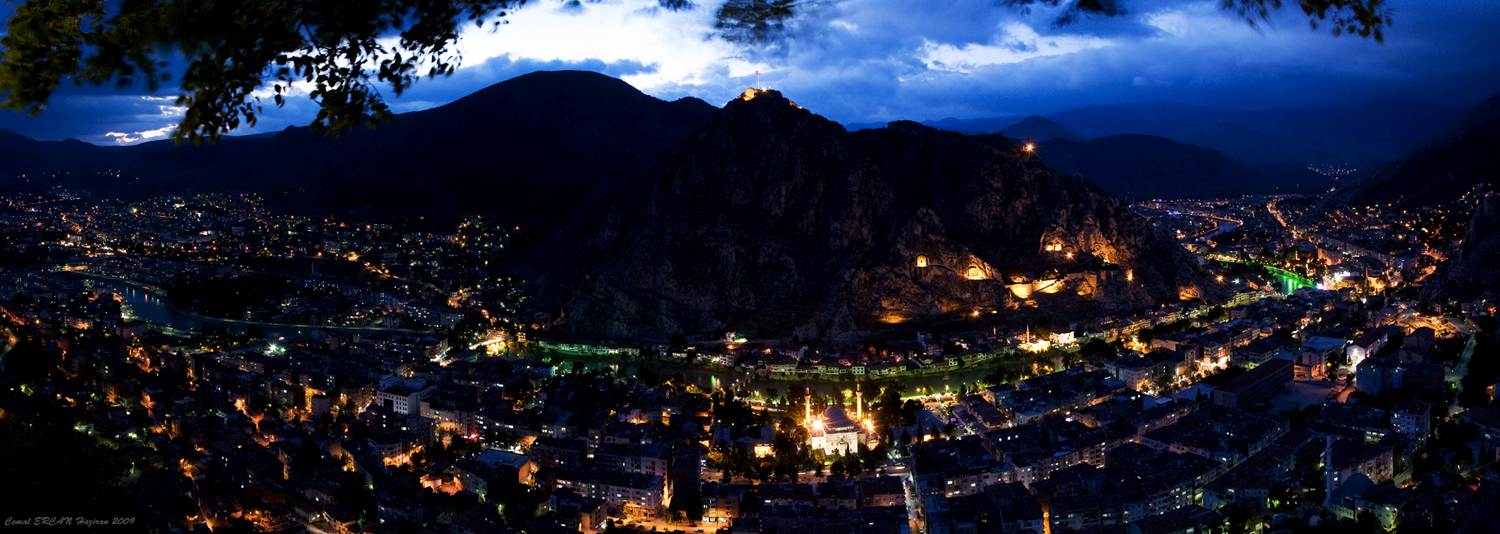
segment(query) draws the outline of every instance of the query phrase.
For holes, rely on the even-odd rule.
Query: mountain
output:
[[[1454,199],[1480,183],[1493,183],[1500,172],[1500,95],[1496,95],[1460,116],[1417,145],[1413,151],[1399,160],[1383,165],[1352,183],[1336,191],[1323,201],[1322,207],[1329,208],[1351,205],[1398,203],[1403,206],[1417,206]]]
[[[1033,141],[1039,141],[1043,142],[1059,138],[1069,141],[1082,142],[1084,138],[1059,124],[1043,117],[1032,115],[1013,125],[1005,128],[999,132],[1011,138]]]
[[[1323,192],[1334,182],[1330,179],[1301,166],[1289,164],[1250,165],[1236,161],[1214,149],[1179,143],[1161,137],[1127,134],[1080,141],[1056,138],[1038,145],[1037,151],[1053,169],[1065,174],[1077,174],[1113,194],[1126,199],[1179,198],[1210,198],[1254,194]]]
[[[400,115],[373,128],[346,132],[336,138],[303,128],[289,128],[270,137],[226,138],[216,145],[178,146],[166,140],[127,147],[97,147],[78,142],[44,143],[0,135],[0,156],[18,155],[0,160],[0,177],[29,172],[70,172],[75,185],[121,195],[150,195],[188,191],[249,190],[273,195],[294,207],[312,210],[366,206],[387,210],[416,206],[439,206],[501,213],[515,220],[545,224],[570,211],[599,178],[634,175],[667,154],[688,132],[717,109],[692,97],[669,103],[646,95],[620,80],[592,72],[535,72],[505,81],[438,108]]]
[[[1356,106],[1334,106],[1282,109],[1237,110],[1172,103],[1144,103],[1080,107],[1041,116],[1085,139],[1131,134],[1150,135],[1217,150],[1236,160],[1256,164],[1286,163],[1304,165],[1311,163],[1350,164],[1363,168],[1395,159],[1464,111],[1460,108],[1409,101],[1382,100]],[[994,133],[1019,124],[1014,119],[1004,117],[963,120],[922,121],[928,126],[965,133]],[[879,127],[883,124],[849,124],[851,130]],[[1051,138],[1029,132],[1015,132],[1043,142]]]
[[[1216,149],[1234,159],[1250,163],[1342,163],[1366,166],[1391,160],[1403,154],[1413,145],[1461,113],[1462,109],[1416,102],[1379,101],[1359,106],[1332,106],[1289,109],[1234,110],[1172,103],[1153,103],[1087,107],[1049,114],[1045,116],[1088,138],[1134,133],[1163,137],[1177,141]]]
[[[1058,174],[1004,135],[968,136],[905,122],[855,133],[793,104],[776,91],[751,92],[729,103],[694,131],[672,155],[640,178],[605,182],[522,258],[522,269],[541,289],[540,302],[560,308],[560,328],[575,335],[645,338],[735,330],[760,336],[796,336],[845,344],[877,332],[911,328],[984,310],[1006,315],[1138,309],[1199,292],[1220,292],[1184,250],[1117,199],[1081,179]]]
[[[944,119],[920,121],[920,124],[943,130],[973,135],[988,134],[999,132],[1008,127],[1015,125],[1018,121],[1013,117],[999,117],[972,119],[967,120],[950,117]],[[850,123],[845,126],[850,131],[854,131],[866,129],[876,129],[885,127],[888,122],[877,122],[875,123]]]
[[[1467,229],[1457,256],[1452,263],[1443,266],[1422,289],[1420,296],[1423,301],[1466,301],[1485,294],[1492,296],[1500,294],[1500,195],[1491,194],[1484,199],[1475,210]]]
[[[102,171],[109,168],[106,163],[121,152],[117,147],[100,147],[72,139],[61,141],[39,141],[31,139],[9,130],[0,130],[0,176],[7,178],[27,173],[82,172]]]

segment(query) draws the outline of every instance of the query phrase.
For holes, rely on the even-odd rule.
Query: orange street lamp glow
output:
[[[1025,151],[1030,152],[1034,151],[1034,145],[1030,144],[1026,144],[1024,148]]]

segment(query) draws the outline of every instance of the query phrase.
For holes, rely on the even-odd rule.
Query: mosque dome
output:
[[[823,415],[824,425],[828,433],[854,432],[859,430],[859,425],[851,418],[843,407],[838,406],[834,406],[826,409]]]

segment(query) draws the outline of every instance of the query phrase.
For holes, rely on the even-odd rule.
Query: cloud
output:
[[[1141,76],[1136,76],[1132,81],[1132,87],[1165,87],[1170,86],[1172,82],[1165,80],[1158,80],[1148,79]]]
[[[975,67],[1019,62],[1034,58],[1061,55],[1090,49],[1114,46],[1110,40],[1087,36],[1058,36],[1043,38],[1031,27],[1018,23],[1008,24],[1002,34],[996,34],[1005,41],[992,44],[969,44],[959,47],[949,44],[938,45],[929,41],[923,44],[921,59],[930,69],[959,72],[968,72]]]
[[[1369,40],[1310,31],[1299,9],[1283,8],[1257,30],[1210,1],[1140,1],[1128,3],[1129,14],[1118,17],[1088,17],[1067,26],[1055,25],[1056,13],[1040,8],[1027,12],[996,7],[992,2],[953,1],[931,6],[900,1],[848,0],[812,35],[798,35],[783,57],[744,49],[743,56],[765,60],[778,88],[812,111],[843,122],[873,122],[897,119],[975,118],[1050,112],[1089,105],[1165,101],[1238,108],[1358,104],[1381,98],[1415,99],[1461,106],[1472,105],[1500,90],[1500,52],[1486,43],[1489,28],[1500,25],[1500,3],[1472,0],[1433,4],[1391,0],[1398,17],[1382,45]],[[733,73],[721,78],[658,84],[645,90],[665,98],[692,95],[716,103],[729,100],[745,83]]]
[[[104,133],[104,137],[113,139],[115,143],[124,145],[164,137],[171,133],[176,126],[176,122],[153,130],[140,131],[131,133],[113,132]]]
[[[31,117],[23,113],[0,111],[0,128],[8,129],[29,137],[42,140],[59,140],[74,138],[97,144],[119,144],[154,138],[162,135],[145,136],[160,129],[166,123],[176,124],[184,110],[174,104],[175,97],[134,94],[97,94],[72,92],[67,84],[64,89],[54,96],[45,110],[38,117]],[[133,141],[120,141],[130,137]]]

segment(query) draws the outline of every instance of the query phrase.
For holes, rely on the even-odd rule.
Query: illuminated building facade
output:
[[[871,423],[863,419],[862,406],[862,392],[856,392],[856,414],[852,419],[843,406],[830,406],[818,417],[812,417],[810,401],[806,404],[805,420],[809,421],[809,447],[815,450],[822,450],[826,456],[833,456],[841,452],[845,454],[854,454],[858,452],[858,444],[868,439]]]
[[[866,437],[865,429],[851,418],[844,408],[837,406],[833,406],[826,409],[820,418],[814,422],[809,431],[810,448],[824,451],[825,455],[832,456],[841,452],[845,454],[855,454],[858,450],[858,443]]]

